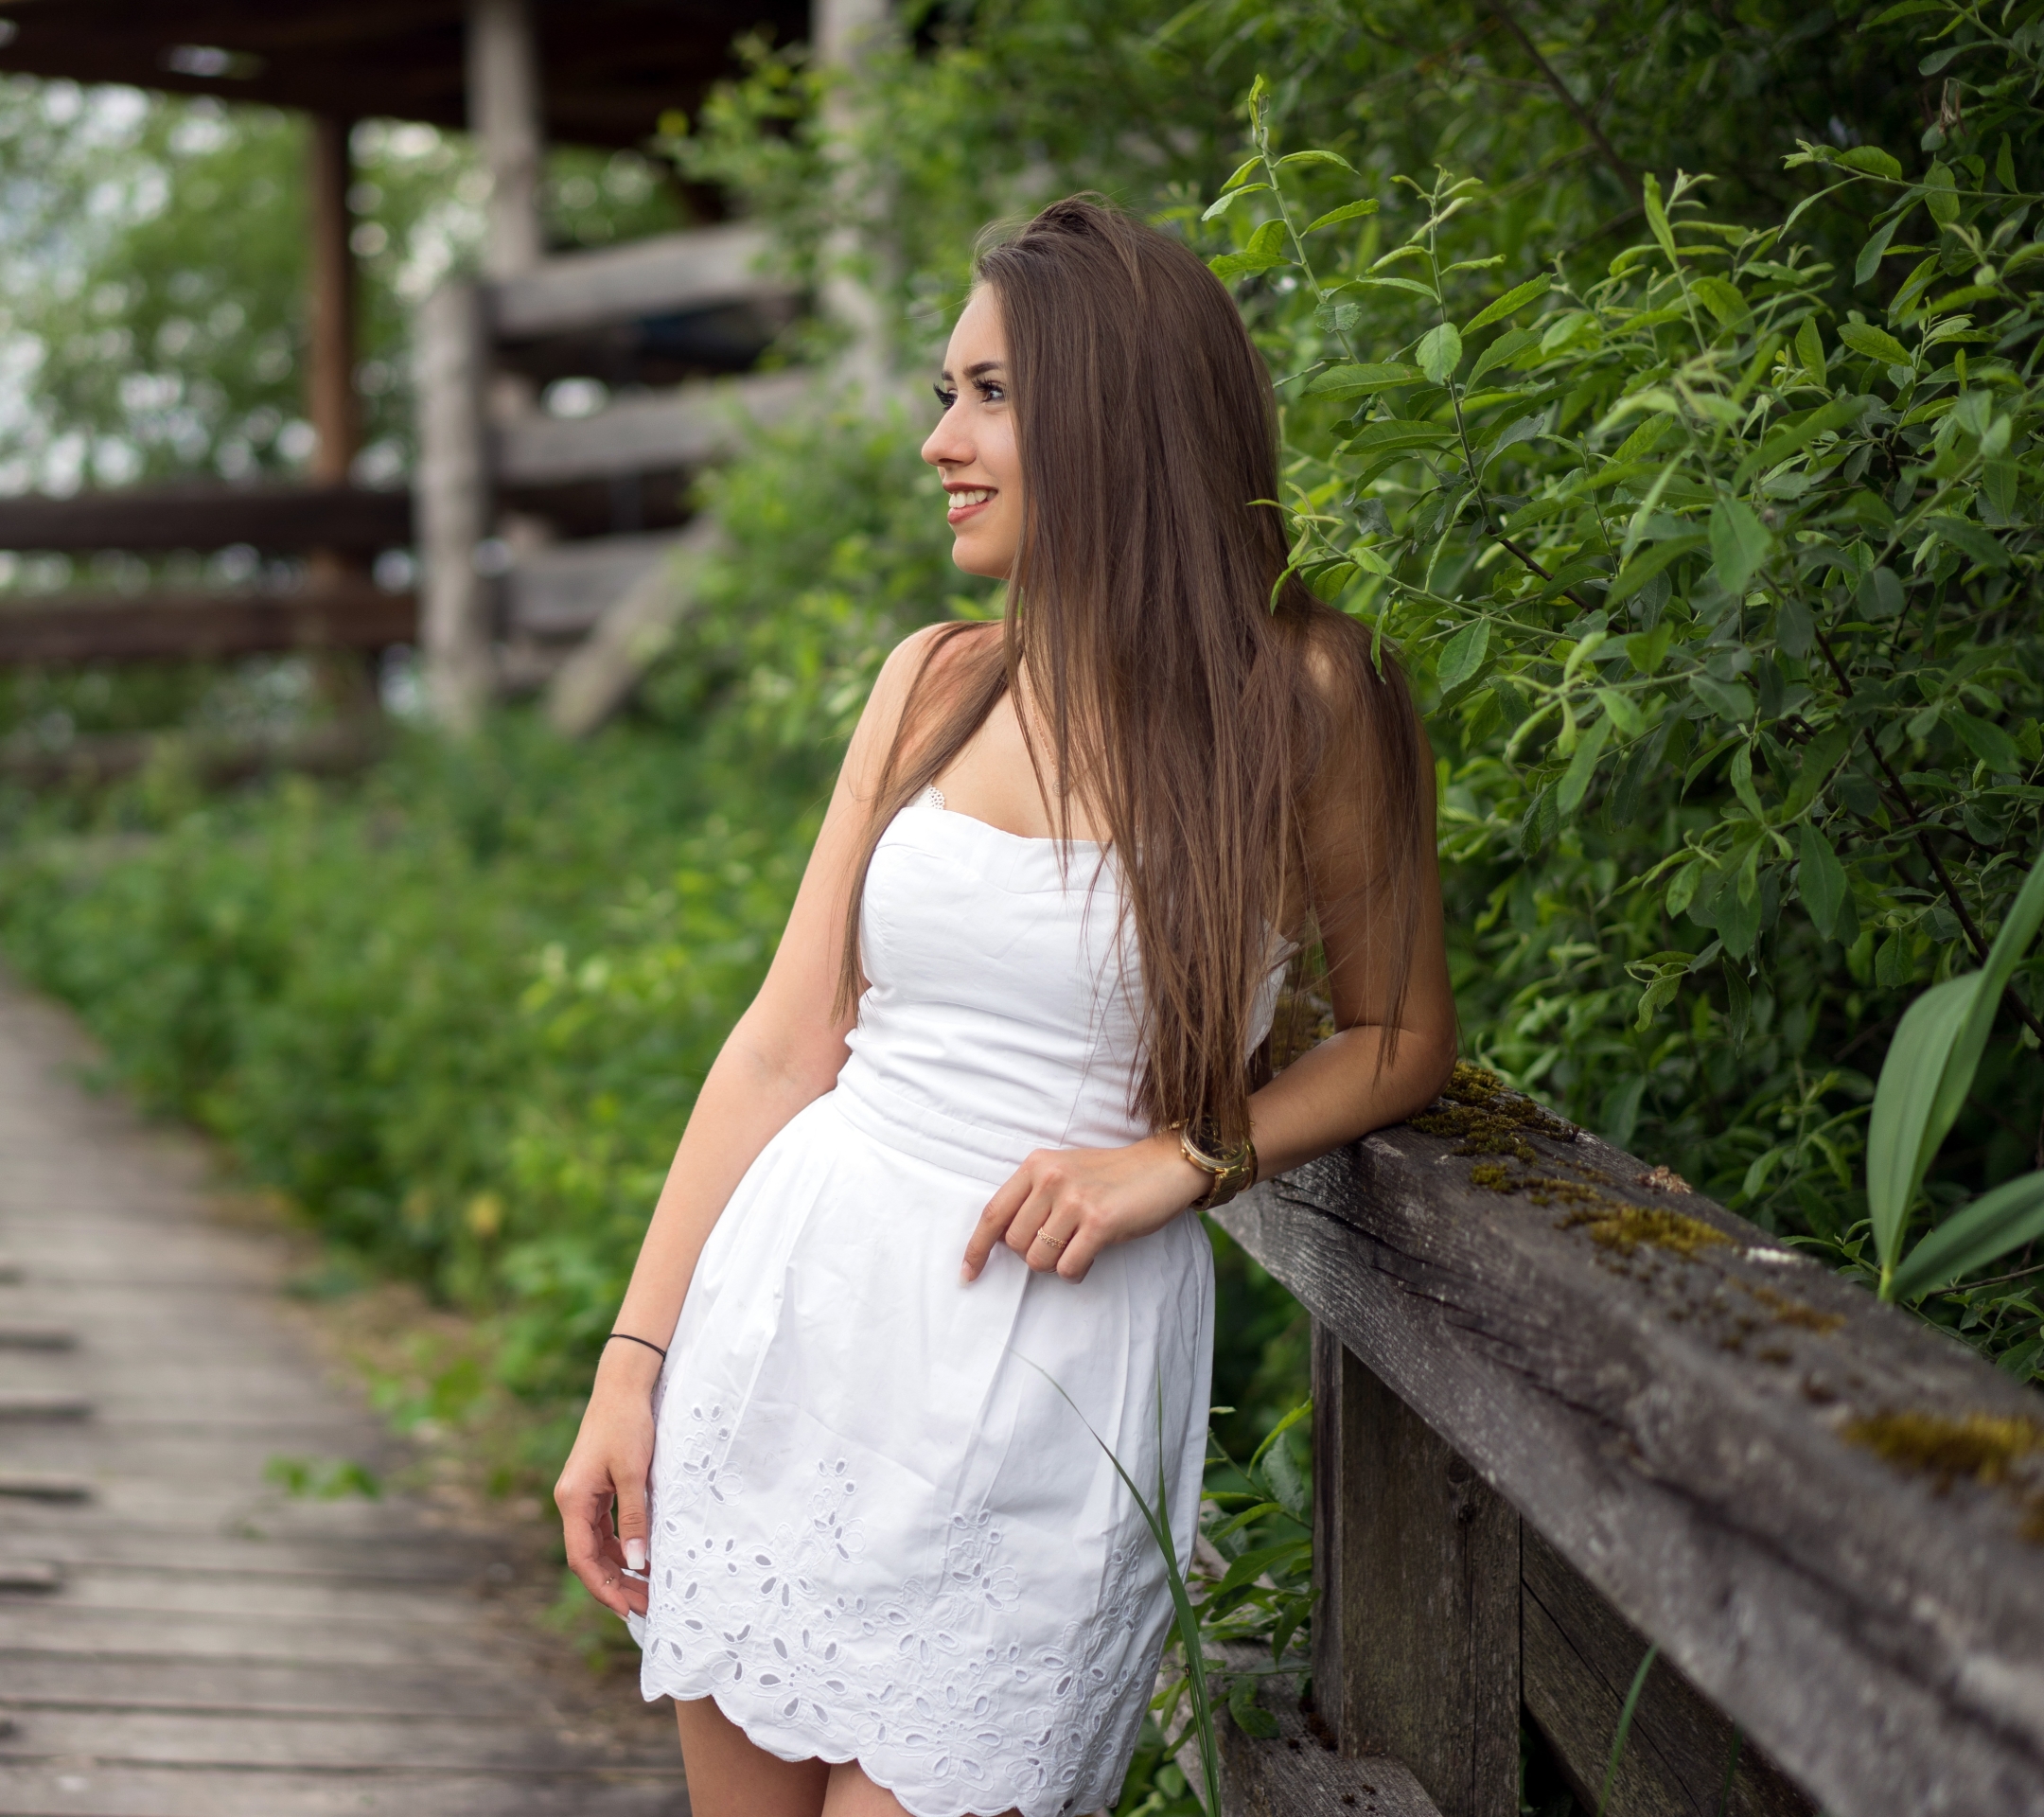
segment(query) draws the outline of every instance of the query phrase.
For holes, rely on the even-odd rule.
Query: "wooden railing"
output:
[[[1434,1112],[1259,1188],[1219,1213],[1220,1222],[1301,1300],[1314,1318],[1317,1577],[1312,1704],[1275,1743],[1226,1735],[1235,1810],[1413,1809],[1375,1762],[1400,1762],[1445,1817],[1515,1817],[1524,1711],[1585,1808],[1596,1809],[1628,1689],[1655,1648],[1606,1809],[1615,1817],[1825,1811],[1832,1817],[2044,1814],[2044,1405],[1971,1352],[1643,1162],[1555,1119],[1466,1067]]]

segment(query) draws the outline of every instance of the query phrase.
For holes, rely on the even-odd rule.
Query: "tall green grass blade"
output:
[[[1176,1630],[1186,1657],[1188,1684],[1200,1747],[1206,1808],[1209,1817],[1217,1817],[1221,1808],[1218,1748],[1207,1679],[1198,1614],[1190,1601],[1169,1525],[1168,1494],[1164,1473],[1163,1399],[1160,1381],[1156,1405],[1159,1449],[1159,1470],[1155,1506],[1152,1506],[1113,1450],[1092,1427],[1070,1396],[1048,1372],[1027,1358],[1021,1358],[1048,1381],[1079,1418],[1130,1491],[1163,1559],[1173,1609]]]
[[[1945,1285],[2044,1234],[2044,1172],[2034,1172],[2002,1184],[1966,1205],[1919,1243],[1894,1273],[1890,1288],[1893,1298],[1909,1298]]]
[[[1716,1817],[1728,1817],[1731,1796],[1743,1746],[1743,1730],[1735,1727]]]
[[[1595,1817],[1604,1817],[1624,1754],[1630,1726],[1650,1670],[1658,1655],[1660,1646],[1656,1643],[1649,1647],[1635,1674],[1621,1711],[1595,1810]]]
[[[1868,1131],[1867,1189],[1876,1246],[1886,1282],[1897,1261],[1904,1220],[1936,1145],[1930,1136],[1942,1078],[1971,1013],[1981,975],[1970,973],[1923,992],[1904,1014],[1882,1067]]]

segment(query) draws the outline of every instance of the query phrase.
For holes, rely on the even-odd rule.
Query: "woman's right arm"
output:
[[[661,1360],[647,1345],[668,1346],[700,1253],[731,1194],[767,1143],[806,1105],[832,1088],[845,1059],[854,1013],[834,1014],[845,915],[872,794],[927,636],[926,630],[905,641],[888,660],[855,732],[779,947],[760,991],[725,1043],[701,1087],[655,1208],[613,1329],[646,1341],[607,1343],[579,1432],[554,1494],[563,1518],[568,1562],[597,1600],[619,1614],[644,1608],[645,1591],[619,1568],[644,1569],[645,1484],[652,1448],[651,1392]]]

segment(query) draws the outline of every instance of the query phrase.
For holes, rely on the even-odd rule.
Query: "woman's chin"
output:
[[[991,550],[981,545],[980,540],[967,535],[955,538],[952,557],[955,565],[963,573],[984,578],[999,580],[1006,577],[1013,566],[1013,552]]]

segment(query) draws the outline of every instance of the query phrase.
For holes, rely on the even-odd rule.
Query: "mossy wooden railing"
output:
[[[1614,1817],[1767,1817],[1821,1808],[1832,1817],[2044,1813],[2044,1404],[1965,1349],[1652,1168],[1464,1068],[1433,1112],[1245,1193],[1219,1220],[1313,1314],[1318,1578],[1311,1737],[1228,1744],[1239,1809],[1285,1808],[1283,1751],[1396,1758],[1446,1817],[1517,1817],[1524,1709],[1586,1808],[1597,1808],[1622,1704],[1650,1646],[1656,1649],[1605,1809]],[[1292,1809],[1370,1808],[1372,1797],[1309,1791]]]

